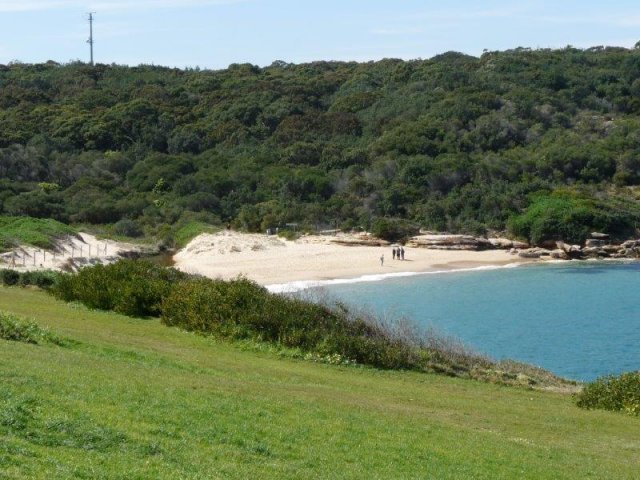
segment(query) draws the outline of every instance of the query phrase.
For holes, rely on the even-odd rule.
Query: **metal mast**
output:
[[[87,42],[90,46],[90,63],[93,67],[94,63],[94,56],[93,47],[94,43],[93,36],[93,16],[94,12],[90,12],[89,15],[90,32],[90,36]]]

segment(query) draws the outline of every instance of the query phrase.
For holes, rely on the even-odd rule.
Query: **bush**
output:
[[[577,397],[577,405],[582,408],[589,409],[601,409],[613,411],[622,411],[635,416],[640,416],[640,371],[625,373],[618,376],[610,376],[602,377],[593,382],[586,385],[582,391]]]
[[[68,226],[51,219],[46,219],[32,218],[23,216],[19,217],[0,216],[0,251],[6,250],[22,244],[27,244],[42,248],[53,248],[56,239],[75,234],[75,230]]]
[[[19,274],[19,278],[18,285],[23,286],[36,286],[43,289],[48,289],[53,287],[57,282],[60,275],[58,272],[50,271],[30,271]]]
[[[540,197],[530,206],[524,214],[510,219],[508,223],[509,229],[514,236],[525,238],[532,244],[536,245],[548,240],[562,240],[573,243],[581,243],[594,228],[594,213],[592,209],[578,201],[566,198]]]
[[[419,232],[419,228],[405,220],[390,218],[378,218],[373,223],[371,233],[377,237],[393,242],[398,241],[404,241],[415,235]]]
[[[34,271],[20,272],[13,270],[0,270],[0,283],[1,283],[7,286],[13,286],[17,285],[22,286],[36,286],[45,289],[51,288],[57,281],[60,275],[59,273],[52,271]]]
[[[567,192],[557,192],[547,196],[537,196],[532,203],[522,215],[511,217],[508,222],[508,228],[514,236],[527,239],[530,243],[535,245],[550,240],[562,240],[572,243],[582,243],[592,231],[603,231],[611,234],[615,237],[623,238],[634,235],[635,225],[639,219],[634,207],[607,201],[597,202],[583,198]]]
[[[162,304],[162,321],[167,325],[228,338],[249,338],[278,344],[285,347],[298,348],[324,356],[337,354],[354,362],[382,368],[419,368],[415,348],[402,341],[391,338],[384,329],[370,323],[361,318],[350,318],[346,310],[333,310],[326,306],[298,299],[270,294],[266,289],[247,279],[240,278],[229,282],[199,278],[176,285]]]
[[[170,293],[172,283],[181,281],[186,275],[174,269],[164,268],[148,261],[132,260],[123,260],[110,265],[100,265],[83,269],[76,274],[61,275],[51,292],[57,297],[66,301],[79,301],[91,308],[103,310],[112,310],[130,316],[159,316],[161,301]]]
[[[14,315],[0,311],[0,339],[35,344],[51,343],[62,346],[65,342],[60,338],[53,334],[47,329],[41,327],[35,323],[20,318]]]
[[[354,363],[385,369],[409,369],[444,373],[450,375],[481,378],[496,368],[490,360],[470,352],[459,345],[420,330],[410,323],[396,322],[391,324],[370,315],[355,313],[341,304],[322,303],[308,299],[272,294],[254,282],[242,277],[231,281],[215,280],[188,275],[141,260],[124,260],[112,265],[88,267],[73,275],[61,275],[51,292],[65,301],[79,301],[91,308],[110,310],[133,316],[160,315],[164,324],[199,333],[235,340],[245,339],[297,350],[310,359],[325,359],[331,363],[350,364]],[[507,383],[517,375],[494,380]]]
[[[142,236],[143,232],[139,225],[134,221],[130,219],[125,218],[118,221],[114,224],[114,232],[118,235],[135,238]]]
[[[9,286],[17,285],[20,279],[20,273],[14,270],[4,269],[6,270],[0,270],[0,280],[4,285]]]
[[[256,324],[261,321],[261,314],[265,311],[264,304],[268,294],[265,289],[250,281],[242,278],[230,282],[197,278],[176,285],[162,303],[162,321],[168,326],[178,326],[186,330],[216,334],[228,337],[245,337],[249,336],[247,329],[248,325]]]

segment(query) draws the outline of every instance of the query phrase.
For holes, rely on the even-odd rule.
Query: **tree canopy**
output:
[[[392,59],[366,63],[319,62],[297,65],[277,61],[265,68],[239,63],[218,71],[140,66],[14,63],[0,66],[0,214],[53,218],[68,223],[113,224],[127,219],[128,228],[156,232],[183,219],[232,224],[251,231],[294,222],[308,228],[332,226],[370,228],[380,220],[403,221],[428,229],[472,233],[510,229],[512,233],[538,241],[570,235],[573,241],[598,224],[621,236],[633,233],[640,219],[636,188],[640,182],[640,50],[596,47],[585,50],[568,47],[560,50],[519,49],[485,53],[479,58],[451,52],[426,60],[404,61]],[[585,223],[582,227],[560,227],[562,217]]]

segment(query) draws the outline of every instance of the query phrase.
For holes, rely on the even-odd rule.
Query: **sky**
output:
[[[544,48],[607,46],[633,47],[640,38],[640,2],[625,0],[526,0],[516,1],[494,0],[298,0],[0,0],[0,65],[15,61],[35,63],[53,60],[62,63],[89,59],[87,12],[95,12],[94,34],[96,62],[134,65],[151,64],[177,67],[224,68],[233,63],[249,63],[265,66],[276,60],[299,63],[321,60],[367,61],[388,58],[414,59],[427,58],[451,50],[478,56],[485,50],[502,50],[519,47]]]

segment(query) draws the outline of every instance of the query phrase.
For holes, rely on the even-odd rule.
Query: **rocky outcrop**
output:
[[[551,251],[547,249],[538,247],[531,248],[520,250],[516,250],[519,257],[524,258],[534,259],[538,259],[542,257],[551,257]]]
[[[562,249],[557,249],[552,251],[551,251],[549,255],[552,259],[564,260],[568,260],[570,258],[568,254]]]
[[[464,235],[434,234],[424,234],[413,237],[407,242],[407,246],[412,247],[417,247],[442,250],[469,250],[473,251],[494,248],[492,244],[487,239]]]
[[[390,242],[376,237],[366,233],[358,234],[338,236],[330,240],[332,244],[333,243],[344,246],[386,246],[390,245]]]
[[[494,248],[499,249],[504,249],[509,250],[513,248],[520,249],[524,249],[529,248],[529,244],[520,241],[503,238],[489,238],[488,241]]]
[[[601,247],[606,246],[608,242],[606,240],[596,239],[587,239],[585,243],[585,247]]]
[[[412,238],[408,241],[407,246],[412,247],[445,250],[473,250],[500,249],[509,250],[511,254],[530,259],[545,259],[564,260],[594,258],[640,258],[640,240],[628,240],[621,244],[614,244],[609,239],[609,235],[605,233],[593,232],[590,239],[586,240],[585,246],[550,240],[536,247],[530,247],[527,243],[502,237],[489,238],[477,237],[466,235],[440,234],[431,232],[421,232],[421,234]]]

